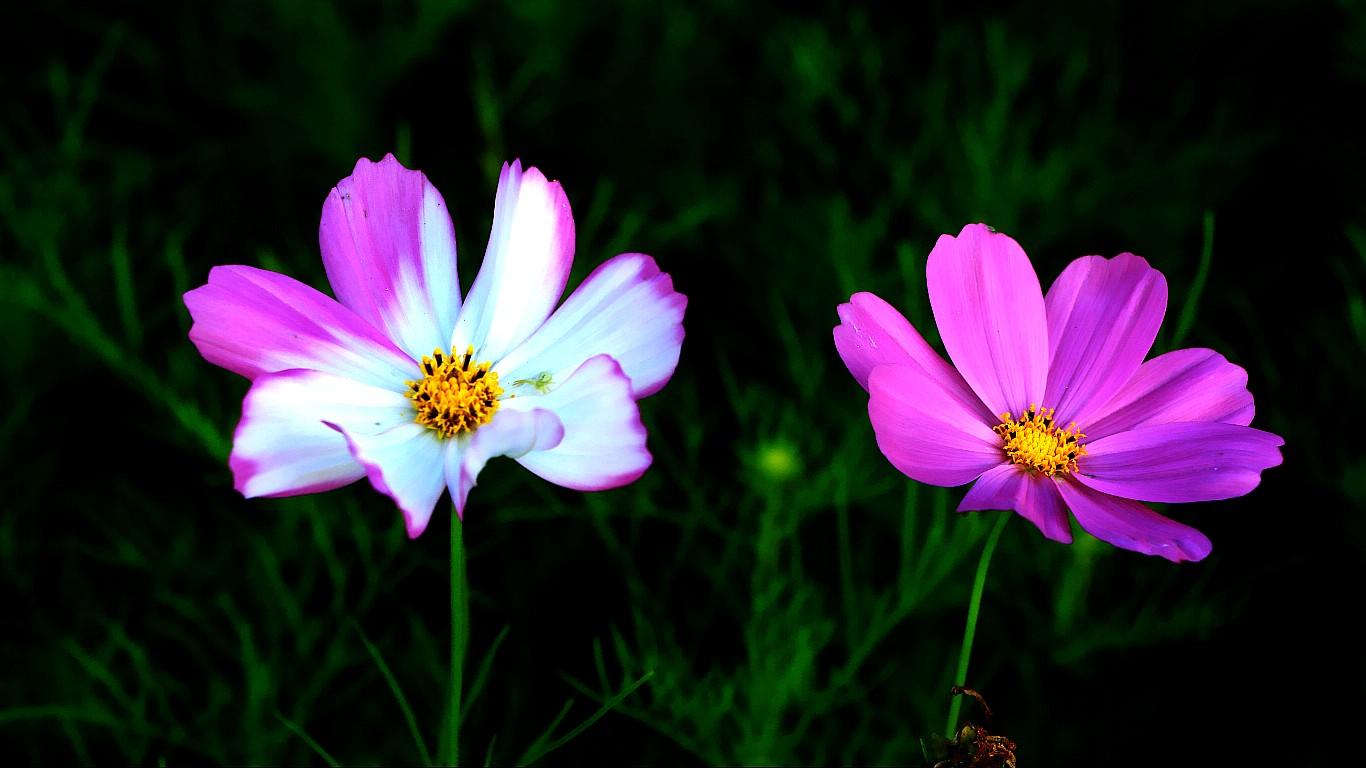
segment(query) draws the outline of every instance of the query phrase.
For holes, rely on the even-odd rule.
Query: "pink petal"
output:
[[[1032,404],[1044,405],[1048,343],[1043,295],[1036,275],[1023,249],[1012,239],[981,224],[966,225],[957,238],[942,235],[927,259],[927,281],[932,309],[947,352],[959,372],[996,417],[1008,411],[1019,415]]]
[[[1013,510],[1035,525],[1047,538],[1064,543],[1072,543],[1072,535],[1066,508],[1051,479],[1034,475],[1015,464],[1002,464],[984,473],[972,486],[957,508],[959,512],[979,510]]]
[[[952,486],[964,484],[1005,461],[1000,438],[991,429],[982,415],[964,404],[956,395],[912,366],[891,364],[875,367],[869,378],[869,415],[880,450],[897,469],[913,479],[933,485]]]
[[[491,423],[481,427],[467,440],[447,440],[444,454],[446,482],[456,506],[457,514],[462,518],[469,492],[476,485],[477,477],[489,459],[496,456],[521,457],[529,452],[554,448],[563,439],[564,429],[557,417],[549,411],[541,409],[522,411],[500,409]]]
[[[350,176],[340,181],[327,198],[323,208],[319,232],[322,257],[330,283],[340,302],[381,330],[416,359],[448,344],[460,305],[460,291],[456,265],[456,245],[452,223],[442,196],[421,172],[405,169],[391,153],[378,164],[362,157]]]
[[[1051,286],[1046,299],[1050,353],[1047,390],[1043,404],[1056,409],[1055,420],[1065,425],[1073,421],[1081,422],[1096,408],[1105,404],[1135,374],[1155,339],[1165,313],[1167,294],[1165,278],[1142,258],[1128,253],[1109,259],[1091,255],[1073,261]]]
[[[1082,528],[1095,537],[1121,548],[1150,555],[1157,555],[1174,562],[1203,560],[1213,548],[1209,539],[1199,531],[1158,514],[1137,501],[1110,496],[1070,481],[1057,481],[1056,485],[1064,500]]]
[[[628,484],[639,478],[650,465],[652,458],[646,447],[646,431],[640,420],[630,381],[615,360],[605,354],[588,359],[572,374],[544,395],[526,393],[503,401],[502,408],[523,411],[542,409],[552,412],[563,426],[563,438],[553,449],[532,451],[516,459],[526,468],[546,480],[568,488],[587,491],[603,490]]]
[[[1170,352],[1143,363],[1136,373],[1105,406],[1095,409],[1082,428],[1090,440],[1152,424],[1178,422],[1220,422],[1245,426],[1251,423],[1254,412],[1253,397],[1246,387],[1248,373],[1213,350],[1194,348]]]
[[[985,419],[994,423],[996,414],[992,414],[953,367],[944,361],[896,309],[876,295],[866,292],[853,294],[849,302],[836,308],[842,323],[833,330],[837,350],[851,373],[866,391],[870,372],[879,365],[895,363],[910,365],[952,394],[968,408],[979,412]]]
[[[531,381],[546,373],[553,383],[572,373],[589,357],[604,353],[616,360],[631,381],[635,398],[645,397],[661,389],[676,369],[684,333],[682,322],[687,298],[673,290],[671,276],[661,272],[652,257],[642,254],[622,254],[600,265],[534,334],[499,362],[496,368],[503,386],[512,392],[523,392],[530,384],[514,385],[518,381]]]
[[[235,433],[230,461],[236,489],[248,498],[290,496],[318,492],[346,485],[365,476],[365,469],[353,459],[344,438],[323,422],[343,424],[357,432],[378,432],[413,420],[412,404],[400,394],[328,373],[303,370],[289,370],[257,376],[244,400],[242,417]]]
[[[1281,464],[1280,447],[1284,441],[1276,435],[1249,427],[1215,422],[1181,422],[1144,426],[1087,443],[1087,454],[1080,459],[1077,480],[1093,489],[1111,495],[1144,501],[1167,502],[1188,502],[1226,499],[1246,494],[1258,485],[1262,470]]]
[[[311,369],[332,373],[383,388],[401,391],[417,371],[417,364],[374,327],[327,296],[285,275],[246,266],[215,266],[210,272],[208,283],[185,294],[184,301],[195,322],[188,335],[206,360],[251,379],[263,374],[293,369]]]
[[[417,423],[410,421],[381,432],[371,433],[349,429],[344,425],[330,422],[326,424],[345,436],[351,455],[364,467],[374,489],[392,498],[403,514],[408,534],[413,539],[423,532],[444,489],[443,447],[435,432]]]
[[[570,205],[559,183],[549,181],[535,167],[523,171],[519,160],[503,167],[496,198],[493,225],[484,261],[460,312],[454,336],[454,348],[462,350],[472,343],[478,360],[496,362],[530,336],[543,323],[561,297],[572,263],[574,248],[574,224]]]

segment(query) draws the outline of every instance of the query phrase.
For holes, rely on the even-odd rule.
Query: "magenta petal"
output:
[[[208,283],[185,294],[184,301],[195,323],[188,334],[206,360],[251,379],[263,374],[292,369],[320,370],[399,392],[418,370],[415,362],[396,347],[384,334],[331,298],[285,275],[246,266],[217,266],[210,271]]]
[[[1164,277],[1141,257],[1126,253],[1110,259],[1090,255],[1073,261],[1051,286],[1046,299],[1050,353],[1047,390],[1043,404],[1056,409],[1055,420],[1065,425],[1073,421],[1080,422],[1097,407],[1102,406],[1135,374],[1155,339],[1165,313],[1168,291]]]
[[[549,181],[538,169],[528,167],[524,172],[518,160],[504,165],[498,186],[492,228],[485,257],[456,322],[453,345],[457,350],[473,344],[476,359],[496,362],[530,336],[545,321],[561,297],[573,263],[575,228],[570,205],[559,183]]]
[[[927,279],[929,295],[936,322],[948,353],[958,371],[996,417],[1006,412],[1020,414],[1032,404],[1043,405],[1048,361],[1048,339],[1043,295],[1030,261],[1016,241],[981,224],[966,225],[958,237],[941,236],[927,259]]]
[[[257,376],[244,400],[242,416],[235,433],[230,461],[236,489],[248,498],[288,496],[319,492],[346,485],[365,476],[365,469],[354,460],[343,437],[323,422],[346,424],[358,431],[381,431],[412,420],[412,405],[403,395],[327,373],[304,370],[291,370]]]
[[[518,381],[530,382],[547,373],[551,381],[563,380],[589,358],[604,353],[614,358],[631,381],[635,398],[645,397],[661,389],[676,369],[684,333],[682,322],[687,298],[674,290],[671,276],[660,271],[653,258],[643,254],[621,254],[597,267],[533,335],[497,363],[496,370],[504,388],[517,394],[532,384],[516,385]]]
[[[869,378],[869,415],[880,450],[896,468],[913,479],[933,485],[954,486],[969,482],[1005,460],[1000,439],[991,429],[981,414],[967,407],[952,393],[914,367],[894,364],[875,367]]]
[[[1064,500],[1082,528],[1092,535],[1117,547],[1150,555],[1157,555],[1174,562],[1203,560],[1212,549],[1211,541],[1199,531],[1158,514],[1137,501],[1111,496],[1068,481],[1058,481],[1056,485]]]
[[[559,444],[564,434],[564,427],[553,413],[542,409],[523,411],[501,409],[490,423],[477,429],[467,440],[447,440],[444,454],[446,482],[455,504],[457,513],[462,519],[469,492],[476,484],[478,475],[489,459],[498,456],[517,458],[536,450],[549,450]]]
[[[967,407],[990,420],[994,417],[955,369],[942,359],[905,318],[902,314],[878,296],[867,292],[853,294],[849,303],[839,305],[837,309],[842,323],[833,330],[837,350],[854,378],[867,391],[870,372],[879,365],[896,363],[910,365],[951,393]]]
[[[1004,510],[1015,511],[1035,525],[1045,537],[1063,543],[1071,543],[1072,535],[1066,508],[1051,479],[1033,475],[1016,464],[1002,464],[985,472],[973,485],[958,506],[958,512],[981,510]]]
[[[544,409],[554,414],[563,426],[563,438],[550,450],[534,450],[517,459],[526,469],[551,482],[576,490],[593,491],[619,487],[637,480],[651,464],[653,458],[646,447],[646,431],[641,421],[630,380],[611,356],[599,355],[588,359],[573,373],[545,394],[523,394],[503,401],[502,408],[518,410]]]
[[[1152,424],[1178,422],[1219,422],[1247,426],[1254,416],[1253,395],[1246,389],[1248,373],[1213,350],[1194,348],[1169,352],[1145,362],[1136,373],[1105,406],[1094,410],[1082,428],[1090,440]]]
[[[1276,435],[1249,427],[1214,422],[1181,422],[1150,425],[1104,437],[1086,444],[1087,454],[1079,460],[1078,481],[1102,493],[1136,500],[1162,502],[1188,502],[1226,499],[1246,494],[1258,485],[1262,470],[1281,464],[1280,447],[1284,441]]]
[[[409,537],[414,539],[425,530],[438,500],[445,488],[442,443],[433,431],[414,422],[409,422],[378,433],[363,432],[329,421],[328,425],[343,435],[354,458],[364,467],[373,487],[393,500],[402,512]]]
[[[460,291],[456,265],[456,246],[452,222],[441,195],[421,172],[406,169],[390,154],[377,164],[362,157],[350,176],[337,183],[324,204],[319,231],[322,258],[330,282],[340,302],[382,330],[411,355],[418,358],[448,344],[460,304]]]

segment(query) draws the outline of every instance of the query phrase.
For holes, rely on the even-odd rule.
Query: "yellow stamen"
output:
[[[439,438],[453,437],[474,430],[491,421],[499,406],[499,397],[504,393],[498,383],[498,375],[490,370],[491,362],[471,363],[474,351],[471,345],[464,355],[446,355],[439,349],[434,350],[433,355],[422,357],[421,366],[424,377],[420,380],[405,382],[410,389],[405,395],[413,402],[416,413],[415,421],[437,432]]]
[[[1058,473],[1070,473],[1077,471],[1077,458],[1086,454],[1086,448],[1077,441],[1086,436],[1077,431],[1075,421],[1064,430],[1053,421],[1054,409],[1048,408],[1040,409],[1032,403],[1017,421],[1010,413],[1000,414],[1002,422],[992,429],[1003,438],[1003,448],[1010,461],[1042,475],[1051,477]]]

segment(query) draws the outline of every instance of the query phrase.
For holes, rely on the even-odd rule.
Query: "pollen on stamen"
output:
[[[498,408],[503,391],[498,382],[498,374],[490,370],[491,362],[472,363],[474,349],[471,345],[462,356],[453,351],[448,356],[440,349],[436,349],[431,356],[423,356],[421,363],[422,379],[405,382],[409,389],[404,395],[413,402],[416,422],[438,433],[439,438],[453,437],[470,432],[491,421]]]
[[[1054,420],[1054,409],[1048,408],[1041,409],[1033,404],[1016,419],[1008,412],[1000,415],[1001,423],[992,428],[1003,440],[1003,449],[1010,461],[1049,478],[1059,473],[1065,474],[1077,471],[1077,459],[1086,454],[1086,448],[1078,442],[1086,435],[1078,431],[1074,421],[1064,430]]]

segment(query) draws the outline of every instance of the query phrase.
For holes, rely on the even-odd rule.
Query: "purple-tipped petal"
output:
[[[383,333],[334,300],[290,277],[251,266],[215,266],[210,272],[207,284],[184,294],[184,301],[194,321],[189,336],[206,360],[251,379],[263,374],[294,369],[320,370],[400,392],[417,371],[417,364],[397,348]]]
[[[933,485],[954,486],[969,482],[1006,460],[1000,438],[994,433],[981,414],[967,407],[952,393],[914,367],[894,364],[875,367],[869,378],[869,415],[880,450],[896,468],[913,479]]]
[[[348,429],[345,425],[328,422],[329,426],[344,436],[352,455],[364,468],[374,488],[392,499],[402,512],[409,537],[414,539],[426,529],[435,505],[445,488],[442,443],[433,431],[417,423],[410,421],[378,433],[367,433]]]
[[[1091,488],[1107,494],[1143,501],[1166,502],[1188,502],[1218,500],[1244,495],[1257,486],[1262,470],[1281,464],[1280,447],[1284,441],[1276,435],[1249,427],[1213,422],[1181,422],[1150,425],[1098,439],[1087,444],[1087,454],[1080,459],[1076,479]]]
[[[862,292],[853,295],[848,303],[839,305],[837,312],[842,322],[833,332],[837,350],[850,372],[862,387],[867,391],[869,375],[876,366],[886,364],[906,364],[918,369],[920,373],[934,381],[969,409],[980,413],[985,419],[994,421],[994,417],[956,370],[940,357],[901,313],[875,294]]]
[[[1150,349],[1166,312],[1167,294],[1166,279],[1143,258],[1128,253],[1109,259],[1091,255],[1074,260],[1053,283],[1046,298],[1050,352],[1047,390],[1042,404],[1055,408],[1055,419],[1062,424],[1082,420],[1109,400],[1132,378]]]
[[[444,452],[445,480],[455,504],[457,513],[462,519],[469,492],[477,484],[477,477],[489,459],[498,456],[517,458],[529,452],[554,448],[563,439],[564,429],[559,420],[553,413],[542,409],[523,411],[500,409],[491,423],[481,427],[466,441],[448,440]]]
[[[1213,350],[1194,348],[1166,353],[1144,363],[1124,387],[1104,406],[1095,410],[1082,428],[1090,440],[1152,424],[1179,422],[1219,422],[1247,426],[1255,415],[1253,397],[1247,388],[1247,372]]]
[[[592,491],[614,488],[631,483],[640,477],[653,460],[646,446],[646,431],[640,419],[630,381],[610,356],[598,355],[587,360],[572,374],[543,395],[529,393],[503,401],[502,409],[525,410],[542,409],[552,412],[563,426],[563,437],[553,449],[529,452],[516,460],[526,468],[546,480],[575,490]]]
[[[1034,475],[1015,464],[1002,464],[984,473],[969,490],[957,508],[959,512],[982,510],[1005,510],[1017,512],[1036,526],[1045,537],[1063,543],[1071,543],[1073,538],[1065,505],[1052,479]]]
[[[935,319],[946,349],[958,371],[995,416],[1008,412],[1018,415],[1034,403],[1042,406],[1047,373],[1048,339],[1043,295],[1030,260],[1015,240],[979,224],[966,225],[957,237],[941,236],[927,259],[927,285]]]
[[[1064,480],[1055,483],[1064,500],[1082,528],[1092,535],[1117,547],[1150,555],[1156,555],[1174,562],[1203,560],[1212,549],[1211,541],[1200,531],[1160,515],[1137,501],[1107,495],[1079,484]]]
[[[451,219],[441,195],[422,173],[404,168],[391,153],[377,163],[361,157],[351,175],[338,183],[325,201],[318,233],[324,266],[337,299],[390,337],[416,359],[448,344],[460,306],[460,289],[456,266],[456,243]]]
[[[257,376],[244,401],[242,415],[234,437],[230,462],[236,489],[247,498],[289,496],[319,492],[346,485],[365,476],[365,469],[354,460],[343,437],[323,422],[340,423],[357,432],[382,431],[412,420],[412,404],[400,394],[327,373],[303,370],[290,370]]]
[[[473,344],[476,359],[496,362],[530,336],[546,320],[563,292],[573,260],[575,227],[569,203],[559,183],[550,181],[536,168],[523,170],[519,160],[503,167],[496,198],[493,223],[485,258],[462,308],[454,331],[453,348],[462,350]]]
[[[643,254],[622,254],[598,266],[534,334],[499,362],[496,369],[506,390],[521,394],[539,378],[557,382],[572,373],[590,357],[601,354],[611,355],[630,379],[636,399],[650,395],[664,386],[676,368],[684,335],[682,321],[687,299],[674,290],[670,276],[660,271],[653,258]]]

